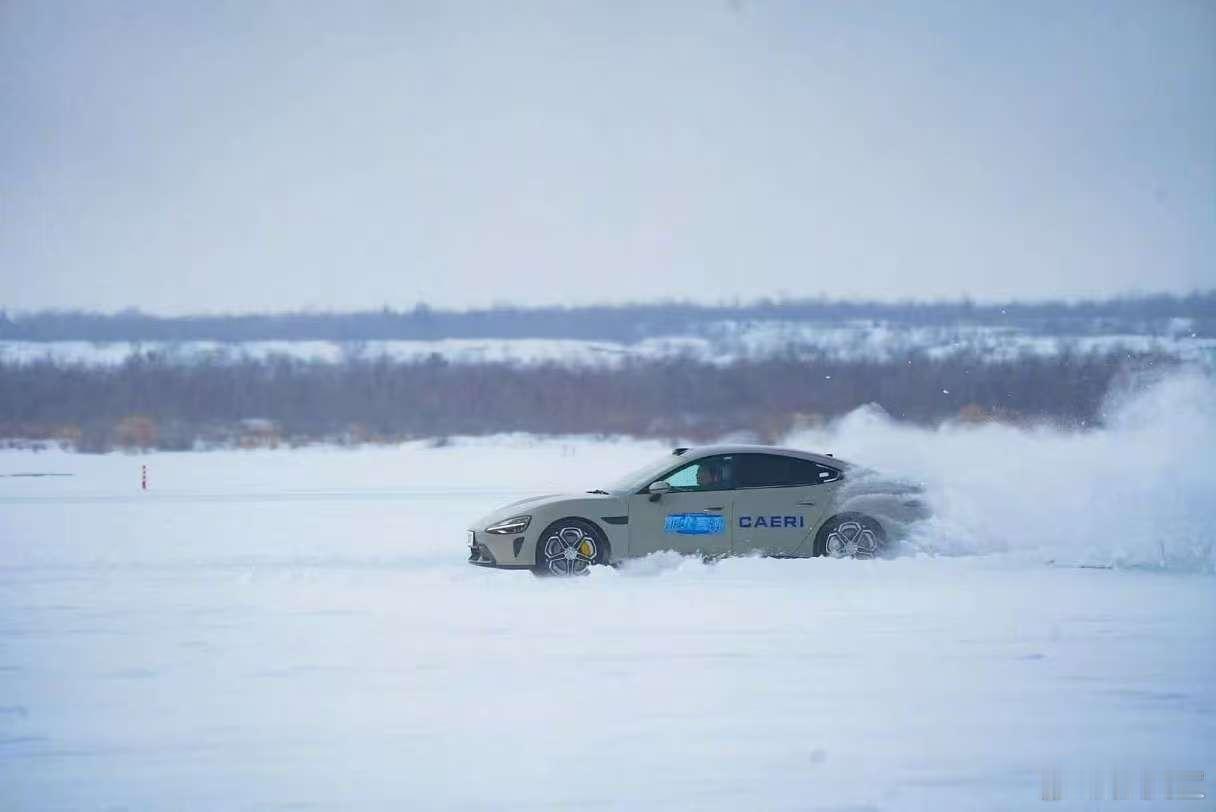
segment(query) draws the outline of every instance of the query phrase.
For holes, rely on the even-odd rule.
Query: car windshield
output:
[[[649,484],[662,474],[679,463],[679,458],[669,453],[661,458],[654,460],[607,485],[604,489],[611,493],[626,493],[636,491]]]

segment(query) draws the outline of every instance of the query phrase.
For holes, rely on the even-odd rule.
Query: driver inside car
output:
[[[715,490],[724,488],[727,472],[724,464],[716,460],[710,460],[699,466],[696,477],[698,486],[701,490]]]

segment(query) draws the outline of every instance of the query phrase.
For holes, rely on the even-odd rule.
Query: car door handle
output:
[[[722,506],[711,506],[706,508],[707,510],[712,511],[721,511],[725,508]]]
[[[803,506],[814,506],[815,502],[807,500],[799,501],[796,504]]]

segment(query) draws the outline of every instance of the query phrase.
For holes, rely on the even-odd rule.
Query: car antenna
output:
[[[680,456],[690,449],[687,447],[678,447],[673,449],[672,454],[676,456]]]

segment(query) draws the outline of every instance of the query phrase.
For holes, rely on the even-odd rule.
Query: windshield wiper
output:
[[[601,489],[588,490],[587,493],[591,494],[610,495],[608,491]]]

